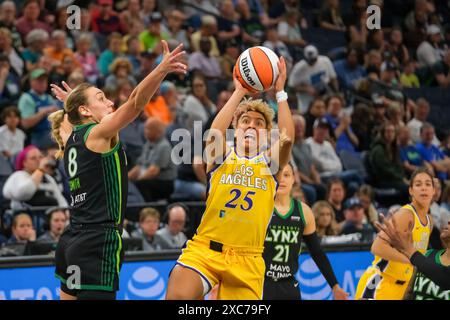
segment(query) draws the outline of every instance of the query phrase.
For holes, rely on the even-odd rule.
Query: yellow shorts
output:
[[[371,266],[362,275],[358,284],[355,296],[355,300],[362,299],[385,300],[403,300],[410,281],[399,281],[392,277],[381,272],[375,267]]]
[[[210,249],[210,240],[196,235],[193,239],[187,242],[186,248],[182,250],[182,253],[177,261],[177,264],[190,269],[198,273],[208,284],[210,290],[220,282],[218,294],[218,299],[229,300],[262,300],[265,266],[264,260],[262,257],[263,248],[245,247],[234,247],[223,245],[221,252]]]

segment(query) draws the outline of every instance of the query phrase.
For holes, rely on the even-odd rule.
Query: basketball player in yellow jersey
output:
[[[277,185],[276,177],[289,160],[294,136],[293,122],[287,101],[287,94],[283,91],[286,79],[286,67],[284,59],[280,58],[278,65],[280,72],[275,84],[278,106],[278,127],[283,133],[270,149],[260,152],[272,124],[273,112],[267,104],[261,100],[242,100],[248,92],[235,78],[235,89],[231,97],[215,118],[212,124],[214,139],[206,147],[206,154],[214,142],[215,147],[212,156],[207,155],[208,193],[205,210],[201,222],[193,239],[189,240],[170,276],[166,295],[167,299],[200,299],[220,282],[218,299],[262,299],[265,266],[262,254],[266,232],[272,215]],[[226,129],[231,125],[236,129],[235,138],[235,147],[228,147],[225,140]],[[224,161],[218,165],[216,159]]]
[[[380,232],[372,245],[371,251],[375,256],[373,263],[365,272],[360,279],[354,299],[398,300],[402,300],[407,290],[410,281],[413,275],[414,268],[406,256],[401,253],[391,246],[386,240],[388,237],[384,232]],[[397,212],[392,217],[396,223],[397,227],[397,232],[407,232],[407,230],[412,230],[412,236],[415,248],[423,254],[427,251],[428,243],[432,228],[431,216],[429,210],[434,194],[434,183],[432,174],[425,169],[422,168],[415,171],[411,178],[409,192],[412,199],[411,204],[405,205]]]

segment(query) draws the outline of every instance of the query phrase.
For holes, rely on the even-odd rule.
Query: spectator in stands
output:
[[[25,64],[21,56],[18,51],[14,47],[12,41],[12,34],[9,29],[1,27],[0,30],[0,53],[5,55],[9,58],[9,62],[16,75],[20,77],[23,75],[24,71]]]
[[[23,11],[23,15],[18,19],[16,23],[16,27],[22,37],[23,41],[32,30],[41,29],[45,30],[48,34],[52,32],[52,28],[45,22],[38,20],[41,12],[39,0],[28,0],[24,2]]]
[[[80,28],[75,30],[71,30],[70,33],[73,36],[75,44],[81,35],[85,34],[89,34],[91,37],[91,45],[89,51],[95,53],[97,57],[104,49],[103,44],[103,39],[93,32],[91,27],[92,21],[92,12],[85,8],[81,8],[80,21]],[[101,49],[100,48],[100,43],[102,44]]]
[[[321,237],[332,236],[336,236],[339,232],[339,228],[335,218],[335,214],[333,209],[329,203],[325,201],[318,201],[313,205],[312,210],[315,217],[316,229],[317,234]]]
[[[132,76],[132,66],[129,60],[125,57],[117,57],[109,67],[110,73],[105,80],[105,86],[117,88],[119,82],[126,80],[131,84],[133,88],[137,85],[136,79]]]
[[[380,52],[376,50],[370,50],[368,54],[366,66],[365,66],[367,74],[369,77],[375,75],[376,75],[376,79],[379,79],[381,68],[382,62],[383,64],[383,59]]]
[[[183,43],[183,49],[189,51],[190,49],[190,45],[189,36],[187,31],[183,29],[183,25],[186,19],[186,16],[183,11],[178,9],[174,8],[167,14],[167,27],[163,24],[163,32],[167,34],[170,39],[174,39],[179,43]]]
[[[354,44],[358,43],[359,44],[365,45],[367,41],[368,31],[366,24],[368,15],[366,11],[367,9],[367,0],[355,0],[352,5],[352,9],[350,15],[345,18],[347,28],[349,43]]]
[[[411,60],[409,54],[408,50],[403,43],[403,36],[401,28],[397,27],[393,28],[390,34],[389,42],[386,49],[392,54],[392,58],[395,63],[400,66]]]
[[[342,222],[345,220],[343,203],[346,197],[346,190],[343,181],[337,178],[333,178],[328,182],[327,187],[327,193],[326,200],[331,206],[335,214],[335,218],[339,226],[339,231],[342,224]]]
[[[367,105],[362,103],[358,103],[354,108],[351,118],[352,130],[358,139],[359,143],[356,149],[358,151],[369,151],[372,140],[371,137],[374,125],[373,116],[374,118],[374,110]]]
[[[294,60],[298,60],[300,56],[300,48],[307,46],[307,41],[303,39],[303,35],[302,37],[299,21],[304,21],[302,27],[306,29],[306,21],[300,17],[300,13],[297,9],[293,11],[288,11],[285,13],[284,20],[280,21],[278,25],[278,31],[279,39],[285,44],[286,44],[291,51],[291,54]]]
[[[158,119],[154,118],[149,118],[146,122],[144,129],[144,133],[147,141],[142,150],[141,156],[139,158],[136,165],[128,174],[129,179],[135,182],[136,185],[146,201],[154,201],[162,199],[168,199],[173,191],[174,183],[176,172],[175,166],[171,160],[171,147],[170,143],[165,136],[165,124]]]
[[[46,211],[46,225],[48,230],[45,233],[38,237],[37,241],[42,242],[52,242],[56,243],[60,241],[59,240],[66,226],[68,218],[65,209],[57,207],[53,207]]]
[[[76,46],[77,50],[74,55],[76,59],[81,66],[83,71],[84,76],[88,82],[95,84],[99,78],[100,72],[97,66],[97,60],[96,56],[93,52],[89,51],[91,46],[92,40],[92,36],[88,33],[84,33],[77,39]]]
[[[12,161],[19,152],[23,150],[26,137],[25,133],[17,126],[20,124],[20,114],[19,110],[15,107],[8,107],[3,110],[1,115],[1,119],[4,124],[3,126],[0,126],[0,153],[5,157]]]
[[[319,14],[319,26],[324,29],[332,30],[337,31],[347,31],[341,15],[340,4],[339,0],[328,0],[323,3],[323,5]]]
[[[443,50],[440,46],[441,40],[442,42],[442,37],[440,28],[436,25],[430,25],[427,29],[428,38],[419,45],[416,52],[418,61],[421,67],[432,67],[436,63],[442,59],[443,55]]]
[[[290,75],[289,74],[288,86],[298,93],[297,95],[298,101],[298,107],[301,112],[305,112],[308,105],[316,96],[322,95],[328,92],[338,90],[338,83],[336,73],[330,59],[328,57],[320,55],[316,47],[309,44],[304,50],[305,59],[300,61],[294,65],[293,69]]]
[[[14,217],[12,224],[12,237],[8,240],[7,244],[15,244],[22,243],[26,244],[29,241],[36,241],[36,230],[34,229],[31,217],[26,213],[20,213]]]
[[[108,36],[109,34],[117,32],[121,34],[125,33],[125,26],[122,24],[118,13],[113,10],[113,0],[97,0],[98,5],[97,10],[94,10],[92,14],[92,31],[102,36]]]
[[[364,210],[364,214],[363,223],[367,223],[371,225],[375,230],[374,223],[379,220],[379,218],[377,210],[374,204],[374,191],[372,187],[367,184],[363,184],[358,190],[355,195],[359,200]]]
[[[447,131],[444,136],[444,138],[441,144],[441,149],[445,156],[450,157],[450,131]]]
[[[435,192],[432,204],[430,206],[430,213],[433,219],[433,227],[437,228],[438,232],[442,231],[442,228],[447,226],[447,223],[450,219],[450,212],[445,206],[440,204],[441,200],[442,190],[442,184],[440,180],[434,177],[434,182]]]
[[[164,125],[168,125],[172,123],[174,119],[174,116],[171,111],[166,101],[162,95],[158,92],[152,96],[152,97],[145,107],[145,116],[148,118],[155,118],[162,122]]]
[[[386,52],[388,48],[388,44],[384,39],[384,31],[381,29],[373,29],[375,30],[370,30],[367,37],[367,45],[366,43],[367,50],[376,50],[381,52],[386,53],[385,50]]]
[[[49,79],[50,83],[62,83],[63,81],[67,82],[70,75],[74,72],[82,72],[81,66],[78,63],[73,54],[63,56],[62,63],[58,66],[52,69],[49,74]]]
[[[197,150],[194,147],[194,137],[181,141],[179,146],[183,147],[179,153],[180,159],[185,159],[184,151],[190,150],[190,154],[187,158],[187,162],[184,161],[177,166],[177,177],[175,181],[175,188],[173,196],[177,199],[190,200],[206,200],[206,195],[207,177],[203,160],[202,150]],[[190,143],[190,146],[182,145]]]
[[[201,51],[200,43],[201,39],[205,37],[209,39],[210,43],[210,50],[209,55],[215,57],[220,56],[220,53],[215,36],[217,32],[217,21],[215,17],[211,15],[203,15],[201,18],[201,29],[195,32],[191,36],[191,43],[192,47],[191,48],[193,52]]]
[[[217,20],[218,26],[217,38],[221,44],[225,41],[234,39],[236,41],[241,42],[241,29],[239,26],[239,16],[234,7],[233,0],[225,0],[220,2],[219,8],[221,15]]]
[[[406,29],[405,39],[408,48],[417,48],[422,41],[426,40],[427,36],[428,17],[430,10],[429,6],[432,3],[425,0],[416,0],[414,9],[408,13],[404,20],[404,25]]]
[[[285,58],[287,67],[287,71],[289,75],[289,73],[293,66],[293,59],[288,48],[284,42],[283,42],[279,39],[279,35],[276,28],[275,27],[271,27],[266,30],[266,40],[263,44],[263,46],[268,48],[274,51],[278,56],[282,56]]]
[[[26,70],[29,72],[37,68],[39,59],[43,54],[44,47],[47,45],[48,38],[49,40],[48,34],[45,30],[41,29],[35,29],[28,33],[25,41],[27,45],[26,49],[22,53],[22,57],[25,62]]]
[[[134,238],[142,238],[143,242],[143,251],[157,251],[167,249],[171,249],[171,245],[161,236],[157,232],[160,222],[160,213],[156,209],[152,208],[145,208],[140,211],[139,216],[139,229],[136,230],[130,235]]]
[[[305,141],[305,119],[300,115],[293,115],[295,130],[295,143],[292,150],[292,156],[300,177],[302,189],[310,204],[314,204],[318,198],[321,200],[325,198],[326,190],[325,186],[322,184],[320,176],[311,153],[311,147]]]
[[[233,78],[233,72],[236,61],[240,54],[240,50],[237,42],[233,39],[226,41],[224,45],[225,50],[224,54],[220,58],[220,63],[221,73],[223,76],[223,78],[231,82]]]
[[[157,5],[157,1],[155,0],[143,0],[142,3],[142,7],[140,11],[140,20],[142,20],[145,26],[148,26],[150,22],[151,15],[154,11],[158,11],[156,9]]]
[[[126,58],[128,59],[132,66],[132,74],[134,78],[138,77],[139,76],[139,72],[141,65],[140,55],[143,50],[141,50],[141,44],[138,37],[136,36],[130,36],[127,41],[126,44],[127,49],[126,52]]]
[[[443,58],[442,61],[440,61],[433,65],[433,70],[436,80],[437,84],[442,88],[447,90],[450,86],[450,47],[445,53]]]
[[[415,72],[416,68],[415,69],[416,62],[412,60],[410,60],[403,63],[403,71],[401,74],[400,78],[400,82],[403,87],[409,88],[413,87],[415,88],[419,88],[420,86],[420,82],[418,77]]]
[[[183,233],[186,223],[187,217],[186,206],[176,203],[171,205],[167,209],[166,224],[164,228],[158,230],[157,233],[159,235],[170,244],[172,248],[182,248],[187,240],[187,236]]]
[[[313,134],[313,126],[317,118],[321,118],[325,116],[327,109],[326,111],[326,106],[325,102],[322,98],[318,97],[316,97],[309,105],[308,110],[305,114],[304,116],[306,125],[306,128],[305,137],[311,137]]]
[[[351,117],[343,113],[343,108],[345,105],[345,101],[341,96],[337,95],[333,95],[326,99],[327,109],[327,113],[325,116],[332,129],[334,132],[334,137],[336,140],[336,151],[338,154],[342,151],[347,151],[352,153],[356,153],[356,149],[359,145],[359,141],[357,137],[354,133],[351,126]]]
[[[17,171],[10,175],[3,188],[3,193],[4,197],[11,200],[11,208],[23,208],[22,202],[32,206],[45,206],[54,205],[64,207],[68,205],[66,200],[63,196],[56,182],[48,173],[53,162],[50,157],[43,157],[39,149],[31,144],[19,153],[15,161]]]
[[[359,199],[355,197],[356,198],[351,198],[346,201],[344,206],[345,208],[345,221],[342,227],[341,234],[352,234],[357,233],[361,234],[361,240],[369,240],[369,241],[373,240],[374,232],[374,228],[369,224],[363,222],[364,218],[364,209]]]
[[[400,154],[397,142],[397,136],[394,125],[387,122],[385,122],[382,126],[377,137],[372,146],[368,156],[371,169],[371,174],[374,180],[375,186],[382,188],[396,188],[404,199],[408,196],[408,184],[404,173],[402,164],[400,160]]]
[[[435,135],[435,130],[433,125],[429,123],[425,122],[422,126],[420,130],[421,140],[416,146],[423,159],[429,163],[430,163],[434,170],[437,177],[442,180],[448,180],[448,173],[450,173],[450,158],[444,155],[442,151],[439,148],[439,147],[433,144],[433,140]]]
[[[143,80],[154,68],[156,65],[156,60],[158,56],[159,55],[154,52],[148,52],[144,51],[143,53],[142,51],[140,55],[141,59],[141,66],[138,72],[137,81],[139,82]]]
[[[153,12],[151,15],[149,24],[147,30],[143,31],[139,36],[139,38],[143,46],[146,51],[151,51],[155,50],[162,39],[167,40],[169,39],[169,35],[162,31],[161,25],[162,17],[161,13],[157,12]]]
[[[44,50],[44,54],[52,59],[52,65],[58,66],[62,64],[65,57],[68,56],[73,56],[73,51],[67,47],[66,42],[66,38],[67,36],[65,31],[59,30],[54,30],[51,36],[51,40],[48,45]]]
[[[44,147],[54,144],[50,138],[50,124],[47,119],[47,115],[59,109],[56,105],[56,101],[48,94],[46,92],[48,88],[48,76],[43,69],[36,69],[31,72],[30,79],[31,88],[28,92],[24,92],[19,99],[18,107],[21,113],[22,123],[23,128],[31,131],[31,143],[39,147]]]
[[[448,183],[447,182],[444,186],[444,189],[442,193],[441,202],[442,207],[447,211],[450,212],[450,184]]]
[[[421,139],[421,135],[420,133],[422,125],[426,122],[430,111],[430,106],[427,100],[423,98],[418,98],[414,106],[414,118],[409,121],[407,125],[410,130],[412,142],[415,144],[419,143]],[[438,146],[440,142],[435,136],[432,143]]]
[[[252,12],[250,7],[248,1],[244,0],[238,0],[235,5],[236,11],[240,14],[240,18],[239,22],[242,33],[242,38],[243,44],[249,47],[252,46],[258,45],[262,42],[264,34],[265,27],[260,15],[256,12]]]
[[[411,136],[409,127],[405,126],[400,129],[398,133],[398,141],[400,149],[400,158],[407,177],[409,177],[414,171],[420,167],[426,166],[433,173],[433,168],[425,161],[417,148],[415,144],[413,144],[411,140]]]
[[[22,50],[23,48],[21,36],[16,26],[16,5],[14,1],[6,0],[0,6],[0,28],[5,28],[9,30],[11,34],[11,40],[12,46],[18,50]]]
[[[141,21],[140,10],[141,12],[141,7],[140,0],[128,0],[127,9],[122,11],[119,15],[123,28],[124,33],[129,33],[130,30],[134,21]]]
[[[4,54],[0,53],[0,110],[9,105],[16,105],[19,99],[21,91],[21,83],[20,79],[16,74],[11,68],[8,56]]]
[[[209,118],[216,110],[214,103],[210,99],[208,95],[206,81],[204,77],[200,73],[196,73],[193,77],[191,81],[191,93],[189,94],[184,102],[183,108],[188,117],[186,120],[186,125],[189,130],[192,130],[194,127],[194,121],[200,121],[204,124]]]
[[[99,69],[102,76],[106,77],[109,72],[109,67],[114,60],[121,55],[121,50],[120,52],[122,37],[119,33],[114,32],[108,36],[107,45],[108,49],[101,53],[97,62],[98,69]]]
[[[389,122],[395,126],[393,127],[395,127],[397,134],[400,129],[401,128],[405,126],[405,124],[402,119],[404,118],[403,110],[401,106],[398,104],[390,104],[387,109],[386,116]]]
[[[357,88],[357,82],[368,75],[362,65],[364,58],[363,53],[358,47],[353,46],[348,48],[347,59],[342,59],[334,62],[333,65],[336,72],[337,78],[339,82],[339,86],[344,90],[352,90]]]
[[[120,140],[124,146],[126,151],[129,171],[135,166],[137,161],[141,154],[144,145],[146,141],[144,133],[144,124],[141,117],[137,117],[133,122],[119,132],[119,136]]]
[[[211,50],[211,40],[207,37],[202,37],[200,40],[200,50],[193,53],[189,56],[188,65],[190,73],[195,71],[202,72],[209,82],[209,80],[216,80],[222,77],[222,71],[221,73],[220,63],[218,58],[210,54]]]
[[[331,143],[325,139],[330,136],[331,126],[325,117],[320,119],[316,119],[314,126],[314,130],[313,137],[306,139],[306,143],[311,146],[311,154],[316,164],[321,177],[321,181],[325,183],[331,178],[338,177],[344,181],[351,196],[363,182],[362,178],[356,170],[343,170],[342,162],[338,156],[335,149]]]

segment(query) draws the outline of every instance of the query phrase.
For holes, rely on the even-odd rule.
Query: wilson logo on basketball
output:
[[[248,62],[247,57],[244,57],[241,61],[242,69],[247,80],[249,84],[253,86],[257,84],[255,82],[250,75],[251,70],[250,70],[248,66]]]

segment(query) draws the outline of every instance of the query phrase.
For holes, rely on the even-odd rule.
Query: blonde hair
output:
[[[333,207],[326,201],[321,200],[321,201],[316,202],[312,208],[312,209],[315,219],[316,224],[317,232],[320,236],[324,236],[337,235],[338,233],[338,228]],[[323,208],[327,208],[330,210],[331,214],[331,221],[330,225],[325,228],[324,232],[321,232],[321,230],[319,230],[319,226],[317,223],[320,216],[320,212]]]
[[[132,64],[131,63],[127,58],[119,57],[120,58],[116,58],[110,66],[109,69],[112,74],[114,74],[120,66],[125,65],[126,65],[127,69],[128,69],[128,73],[131,72],[132,68]]]
[[[65,101],[64,106],[64,110],[59,110],[52,113],[48,116],[48,119],[51,124],[51,133],[53,140],[57,142],[59,149],[55,156],[57,158],[63,157],[64,153],[64,143],[62,138],[60,134],[61,125],[64,120],[65,114],[67,114],[68,121],[73,125],[78,125],[82,124],[83,120],[81,115],[78,110],[79,105],[88,105],[87,97],[85,91],[91,87],[95,87],[89,83],[81,83],[70,92]]]
[[[25,218],[30,220],[30,221],[32,225],[32,219],[30,215],[26,213],[20,213],[15,216],[12,223],[12,228],[15,229],[17,228],[18,223],[21,218]]]
[[[248,98],[250,99],[244,99],[239,105],[234,112],[232,124],[233,128],[237,128],[238,122],[242,115],[250,111],[258,112],[258,113],[262,114],[266,122],[266,129],[271,131],[272,127],[272,122],[274,118],[274,112],[272,108],[265,102],[261,99],[255,99]]]
[[[154,208],[148,207],[149,208],[144,208],[140,211],[139,216],[139,222],[142,223],[149,217],[152,217],[158,220],[160,220],[161,216],[158,210]]]

